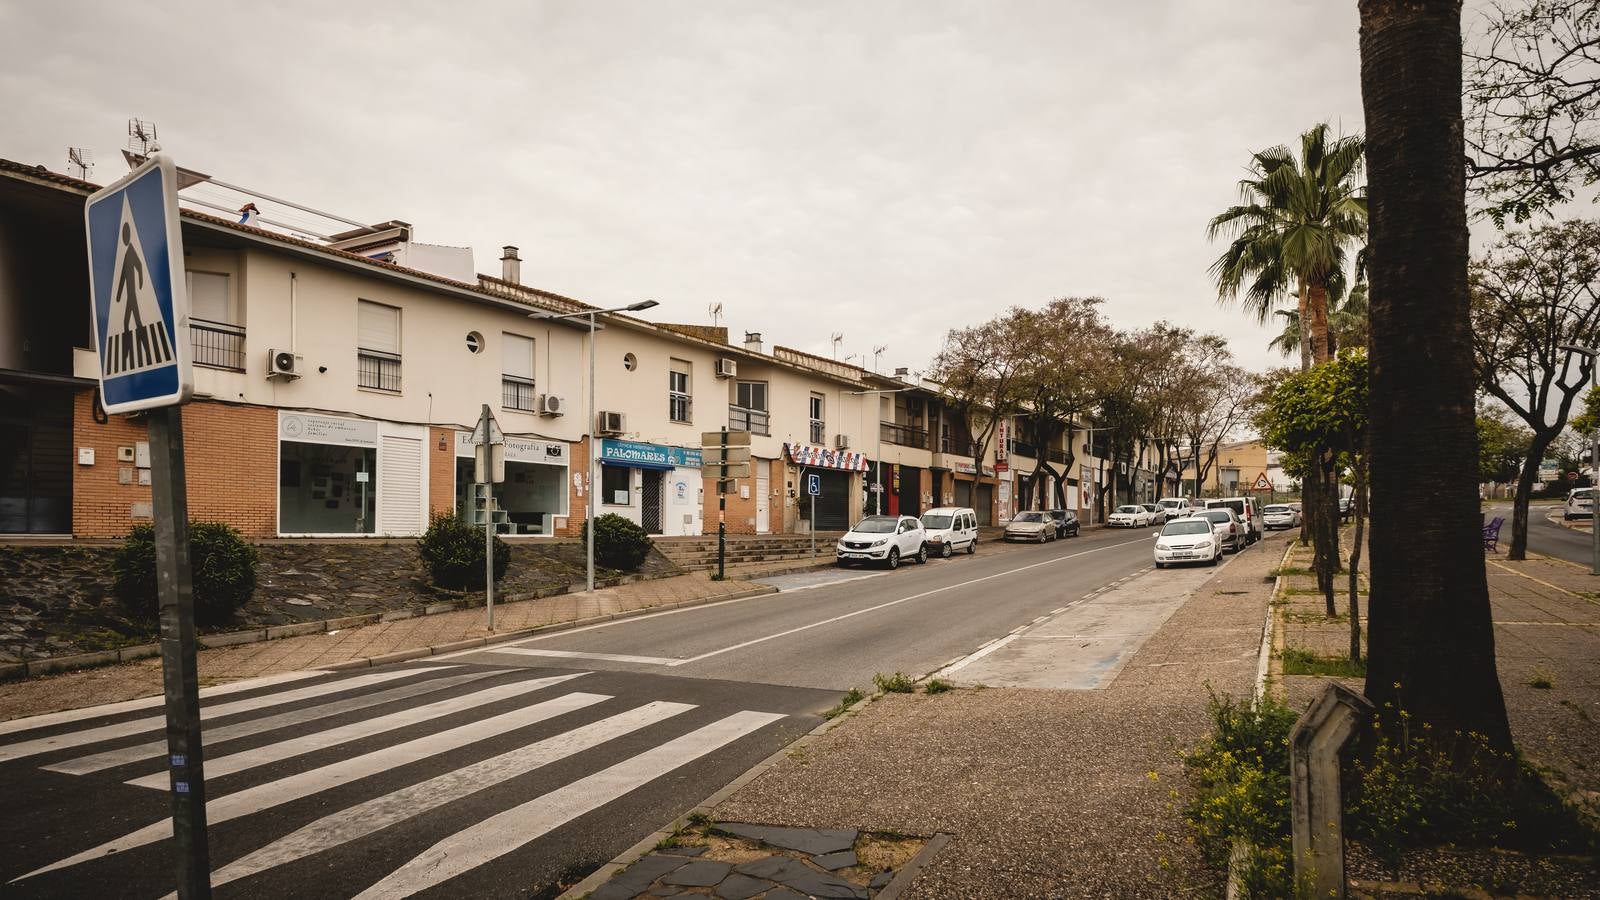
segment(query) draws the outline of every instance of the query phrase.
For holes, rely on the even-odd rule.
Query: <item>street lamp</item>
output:
[[[881,476],[882,423],[880,419],[877,431],[877,446],[875,456],[875,514],[882,515],[882,496],[884,491]],[[859,396],[864,395],[872,395],[891,394],[913,390],[912,386],[893,389],[851,391],[846,393]],[[981,471],[981,461],[977,462]]]
[[[1600,575],[1600,505],[1596,503],[1600,498],[1600,488],[1596,488],[1596,482],[1600,480],[1600,426],[1597,426],[1592,437],[1591,476],[1591,498],[1590,502],[1592,541],[1591,575]],[[1591,382],[1594,387],[1600,387],[1600,354],[1600,349],[1569,344],[1559,345],[1559,349],[1588,357],[1591,362]]]
[[[596,384],[596,316],[609,313],[642,311],[660,305],[654,300],[644,300],[626,306],[607,309],[593,309],[572,313],[546,313],[530,314],[529,319],[549,321],[579,318],[586,318],[588,323],[589,379],[587,392],[588,406],[588,435],[586,467],[587,508],[586,547],[586,590],[591,593],[595,590],[595,563],[594,554],[596,499],[596,471],[597,449],[595,394]]]

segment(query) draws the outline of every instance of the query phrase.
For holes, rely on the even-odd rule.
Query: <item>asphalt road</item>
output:
[[[1566,528],[1549,518],[1552,513],[1559,517],[1561,506],[1531,506],[1529,513],[1528,549],[1534,552],[1586,565],[1592,561],[1592,535],[1586,531],[1578,531]],[[1494,506],[1486,510],[1486,519],[1501,515],[1507,519],[1500,536],[1502,549],[1509,546],[1512,509],[1510,503]]]
[[[203,697],[212,875],[217,897],[546,897],[613,857],[816,725],[845,688],[868,688],[877,672],[924,676],[1065,609],[1078,616],[1118,602],[1097,590],[1149,567],[1152,530],[1095,532],[1079,538],[904,567],[897,572],[827,571],[771,579],[781,593],[654,614],[471,652],[355,673],[306,673],[255,686],[211,688]],[[0,786],[9,814],[0,819],[0,897],[161,897],[174,882],[159,707],[134,703],[0,724]],[[1097,668],[1138,650],[1141,637],[1095,648]]]

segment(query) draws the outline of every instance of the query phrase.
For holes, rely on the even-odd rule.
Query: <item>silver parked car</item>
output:
[[[1243,550],[1249,543],[1247,528],[1245,524],[1232,509],[1224,506],[1210,508],[1197,512],[1194,517],[1209,520],[1218,543],[1229,552],[1237,552]]]
[[[1263,522],[1266,529],[1271,530],[1282,528],[1286,529],[1300,526],[1302,522],[1301,513],[1287,504],[1271,504],[1263,508]]]
[[[1007,541],[1030,541],[1041,543],[1057,539],[1057,527],[1054,518],[1044,511],[1025,511],[1019,513],[1007,524],[1003,533],[1003,539]]]

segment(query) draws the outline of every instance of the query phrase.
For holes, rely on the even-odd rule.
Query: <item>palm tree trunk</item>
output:
[[[1469,244],[1465,203],[1460,0],[1424,3],[1413,0],[1359,0],[1361,72],[1369,182],[1371,393],[1370,466],[1372,497],[1367,696],[1376,706],[1408,710],[1414,725],[1428,722],[1441,741],[1458,732],[1483,734],[1491,748],[1509,754],[1513,746],[1495,660],[1495,642],[1481,541],[1481,516],[1476,490],[1478,457],[1468,281]],[[1383,718],[1383,727],[1398,734],[1396,715]]]
[[[1309,352],[1313,365],[1328,361],[1331,357],[1331,349],[1328,304],[1328,292],[1326,286],[1320,283],[1311,283],[1307,289],[1307,309],[1309,317],[1309,323],[1305,329],[1309,337]]]
[[[1306,282],[1302,278],[1298,284],[1298,307],[1299,341],[1302,372],[1311,368],[1313,358],[1309,338],[1309,314],[1308,310],[1309,300],[1309,294]]]

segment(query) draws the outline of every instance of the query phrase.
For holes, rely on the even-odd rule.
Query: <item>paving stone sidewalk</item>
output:
[[[1253,690],[1262,625],[1272,589],[1266,577],[1282,555],[1282,543],[1272,540],[1239,556],[1181,605],[1105,689],[1084,691],[965,687],[941,694],[887,695],[780,761],[714,810],[718,819],[820,828],[848,827],[916,835],[953,834],[951,842],[909,886],[905,897],[1158,897],[1216,893],[1218,887],[1186,842],[1181,813],[1184,790],[1179,749],[1195,743],[1208,732],[1207,689],[1245,697]],[[1154,586],[1167,572],[1145,574]]]
[[[481,608],[391,621],[329,633],[320,633],[201,651],[198,660],[201,684],[209,685],[269,674],[318,668],[359,659],[488,636],[485,611]],[[501,633],[688,601],[710,600],[762,589],[745,581],[713,581],[703,573],[619,585],[590,594],[576,593],[496,605],[496,632]],[[162,688],[160,659],[154,659],[0,684],[0,720],[159,694]]]

